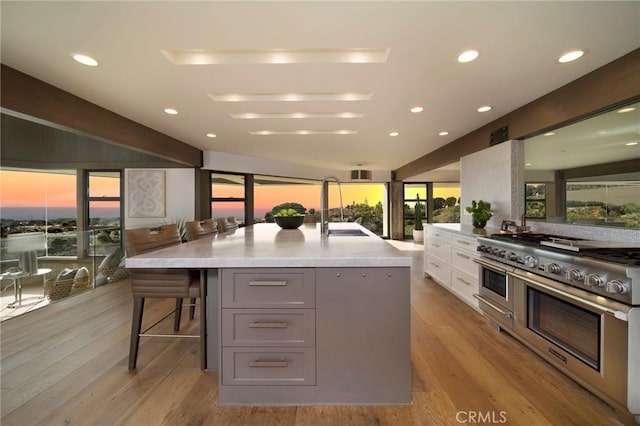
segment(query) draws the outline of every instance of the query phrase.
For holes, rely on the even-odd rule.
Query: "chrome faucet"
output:
[[[320,229],[322,234],[328,234],[328,225],[329,221],[328,218],[329,214],[328,207],[328,190],[329,180],[332,180],[336,182],[338,186],[340,201],[340,218],[341,222],[344,222],[344,212],[341,189],[341,184],[340,180],[336,177],[332,176],[328,176],[323,179],[322,183],[320,204],[321,204],[320,211],[321,209],[321,225]]]

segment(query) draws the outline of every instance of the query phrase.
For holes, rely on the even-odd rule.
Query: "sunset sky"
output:
[[[46,204],[49,207],[73,207],[76,203],[76,174],[46,173],[2,170],[0,174],[0,205],[7,207],[40,207]],[[298,202],[308,209],[320,209],[320,184],[317,185],[258,185],[255,189],[255,207],[257,211],[268,211],[276,205],[286,202]],[[345,206],[354,203],[365,203],[372,205],[383,202],[384,185],[380,183],[342,183],[343,202]],[[119,182],[112,178],[91,176],[90,189],[92,196],[117,195]],[[216,196],[243,196],[242,186],[223,185],[216,188]],[[434,187],[434,197],[460,197],[459,187]],[[339,198],[336,184],[330,184],[330,207],[339,207]],[[414,193],[419,191],[422,199],[425,195],[425,191],[408,186],[404,196],[414,198]],[[106,203],[100,204],[104,207],[112,207]]]

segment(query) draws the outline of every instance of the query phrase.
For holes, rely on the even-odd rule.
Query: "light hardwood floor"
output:
[[[1,425],[285,425],[446,425],[465,424],[560,425],[605,425],[634,424],[630,413],[618,413],[530,352],[510,337],[489,327],[483,317],[430,280],[422,277],[421,252],[412,252],[415,266],[412,275],[412,328],[413,402],[412,406],[295,407],[216,407],[218,373],[200,371],[198,341],[189,339],[147,339],[141,346],[137,373],[126,371],[132,302],[127,280],[99,288],[2,323]],[[171,309],[172,301],[149,301],[147,323]],[[182,322],[185,331],[197,331],[197,321],[189,321],[185,315]],[[161,327],[171,328],[170,320]]]

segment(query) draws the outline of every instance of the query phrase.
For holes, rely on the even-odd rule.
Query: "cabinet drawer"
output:
[[[467,301],[477,306],[477,301],[472,295],[478,293],[478,280],[468,275],[452,269],[451,274],[451,286],[454,291],[460,296]]]
[[[310,268],[291,268],[277,269],[223,269],[222,274],[222,306],[240,308],[315,308],[315,270]]]
[[[435,280],[439,283],[446,286],[450,286],[450,268],[447,263],[443,262],[440,260],[429,256],[426,260],[426,272]]]
[[[315,385],[316,380],[315,373],[315,348],[286,348],[282,349],[278,348],[269,349],[261,348],[222,348],[222,385]]]
[[[458,235],[452,235],[449,241],[452,247],[458,248],[464,250],[475,252],[477,248],[478,244],[477,240],[475,238]]]
[[[474,259],[478,257],[475,252],[471,252],[457,248],[451,248],[451,264],[452,268],[458,269],[468,275],[477,277],[479,272],[479,268],[478,264],[474,262]]]
[[[443,241],[444,242],[448,242],[451,236],[450,232],[443,231],[436,228],[437,227],[430,226],[426,226],[425,229],[425,235],[428,237],[433,238],[437,238]]]
[[[272,309],[268,310],[228,309],[223,309],[222,316],[222,346],[304,346],[311,347],[315,346],[315,309]]]
[[[439,239],[433,238],[428,238],[425,242],[425,249],[428,258],[436,257],[443,261],[448,263],[450,259],[450,247],[448,243]]]

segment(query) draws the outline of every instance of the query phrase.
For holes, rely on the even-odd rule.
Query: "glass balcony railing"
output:
[[[21,306],[25,304],[25,295],[33,295],[36,303],[44,304],[62,299],[126,277],[127,273],[124,263],[124,254],[121,243],[121,229],[117,227],[96,227],[87,231],[66,230],[62,232],[37,232],[37,230],[26,229],[0,238],[0,277],[1,281],[0,308]]]

